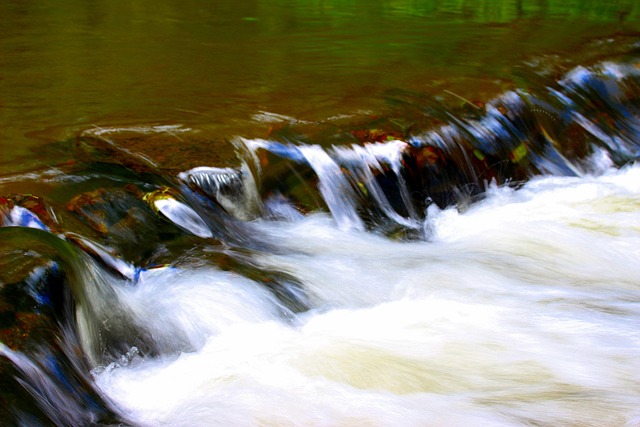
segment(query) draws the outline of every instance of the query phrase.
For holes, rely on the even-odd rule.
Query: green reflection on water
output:
[[[588,39],[639,29],[640,7],[634,1],[498,1],[334,0],[238,1],[170,0],[162,2],[117,0],[90,2],[71,0],[61,3],[21,2],[0,3],[0,123],[1,173],[27,169],[56,159],[34,157],[33,148],[70,136],[91,126],[149,123],[179,123],[188,126],[206,126],[223,137],[248,132],[250,117],[258,111],[269,111],[312,120],[364,110],[377,111],[385,105],[385,93],[396,88],[421,92],[432,90],[435,83],[448,82],[465,96],[474,91],[482,95],[512,82],[513,68],[536,54],[570,55]]]

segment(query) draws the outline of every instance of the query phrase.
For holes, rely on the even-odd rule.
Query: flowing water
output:
[[[640,117],[640,7],[626,1],[378,1],[114,2],[43,5],[8,1],[0,5],[0,381],[0,425],[263,426],[640,426]]]

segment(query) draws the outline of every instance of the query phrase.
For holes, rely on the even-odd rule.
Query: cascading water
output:
[[[377,141],[330,146],[273,139],[236,139],[243,166],[236,168],[201,167],[167,177],[143,159],[130,158],[138,167],[105,173],[68,169],[64,179],[110,185],[73,197],[64,213],[16,195],[2,199],[0,318],[4,344],[0,344],[1,396],[8,424],[78,425],[119,424],[142,426],[278,425],[483,426],[561,425],[572,426],[640,426],[640,166],[639,68],[634,61],[578,67],[539,94],[513,90],[464,116],[442,111],[442,124],[403,136],[387,135]],[[9,297],[21,301],[8,308]]]

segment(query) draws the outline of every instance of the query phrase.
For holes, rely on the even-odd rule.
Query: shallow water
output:
[[[634,2],[478,1],[298,1],[233,3],[192,0],[186,3],[68,2],[61,6],[0,3],[0,212],[0,416],[4,425],[156,425],[595,426],[640,426],[640,166],[640,9]]]
[[[533,83],[523,63],[541,63],[544,70],[580,64],[625,47],[624,35],[638,32],[640,11],[633,1],[498,1],[465,2],[461,1],[277,1],[244,2],[192,0],[166,3],[111,1],[107,4],[72,1],[59,5],[6,2],[0,5],[0,73],[0,146],[2,152],[0,174],[27,171],[75,159],[63,150],[42,150],[53,142],[69,138],[94,127],[182,126],[187,132],[160,131],[159,140],[129,141],[133,148],[176,170],[224,161],[234,163],[233,151],[223,141],[234,136],[263,137],[269,131],[262,112],[284,115],[299,120],[320,121],[340,115],[383,114],[396,104],[394,92],[409,91],[457,104],[460,96],[471,101],[487,101],[507,88],[525,87]],[[410,120],[399,112],[395,115],[398,120]],[[206,149],[213,145],[215,154]]]
[[[261,221],[255,225],[262,237],[278,245],[278,253],[255,254],[253,262],[297,277],[310,310],[292,316],[258,286],[210,267],[176,273],[177,278],[154,278],[122,296],[149,327],[167,331],[168,323],[191,333],[198,351],[159,358],[135,358],[123,366],[117,363],[96,374],[97,385],[141,425],[457,425],[636,425],[640,419],[640,366],[639,302],[640,267],[639,168],[632,167],[597,178],[539,178],[520,190],[494,189],[489,197],[462,214],[454,210],[435,211],[425,224],[434,236],[431,242],[398,242],[360,231],[342,232],[327,215],[315,214],[295,223]]]

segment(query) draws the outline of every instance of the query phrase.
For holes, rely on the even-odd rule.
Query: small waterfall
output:
[[[178,174],[178,179],[195,186],[202,191],[209,197],[221,204],[224,209],[235,217],[244,220],[249,220],[261,215],[261,208],[253,176],[247,168],[241,169],[206,167],[198,167]]]
[[[536,175],[580,176],[601,169],[596,159],[604,153],[619,166],[640,156],[639,69],[633,64],[616,64],[604,62],[588,68],[578,67],[570,72],[553,87],[549,84],[542,93],[529,93],[522,90],[510,91],[491,101],[471,116],[457,116],[448,111],[442,112],[426,109],[425,114],[443,118],[445,125],[409,136],[405,141],[394,140],[327,147],[318,145],[284,143],[273,140],[240,140],[237,145],[243,145],[254,163],[255,182],[263,185],[255,192],[264,196],[276,191],[273,182],[278,183],[278,192],[292,198],[293,205],[297,205],[295,186],[306,186],[307,194],[314,181],[300,171],[309,167],[317,181],[316,189],[322,204],[305,201],[306,209],[321,209],[325,206],[339,225],[345,229],[380,228],[382,220],[410,229],[419,228],[428,206],[434,202],[440,209],[453,205],[463,206],[480,197],[491,184],[517,186]],[[282,182],[292,183],[283,191]],[[268,152],[269,160],[261,152]],[[284,161],[288,167],[278,166]]]
[[[443,208],[454,205],[463,207],[480,198],[491,184],[517,186],[538,175],[577,176],[602,170],[600,164],[608,158],[619,166],[640,157],[639,69],[633,64],[604,62],[587,68],[581,66],[572,70],[556,83],[549,83],[539,94],[521,90],[509,91],[469,113],[459,115],[425,106],[424,115],[444,121],[441,126],[416,132],[403,141],[392,138],[384,142],[374,141],[325,147],[320,144],[259,139],[251,140],[239,138],[235,144],[245,159],[243,170],[199,168],[179,175],[181,179],[216,200],[230,213],[241,219],[254,218],[269,212],[267,200],[277,200],[277,207],[288,206],[289,212],[328,210],[342,229],[376,229],[388,233],[399,227],[409,230],[419,229],[431,203]],[[236,196],[230,197],[230,188]],[[285,214],[291,219],[297,215]]]
[[[348,171],[357,187],[369,194],[375,207],[385,216],[400,225],[410,228],[420,228],[420,222],[402,175],[402,153],[406,148],[406,143],[398,141],[368,144],[364,146],[353,145],[352,147],[333,147],[335,155]]]
[[[364,226],[356,210],[356,198],[351,185],[345,177],[339,167],[321,147],[317,146],[300,146],[299,149],[302,153],[305,159],[310,165],[316,173],[318,177],[318,188],[324,200],[337,223],[339,228],[344,229],[352,229],[363,230]]]
[[[10,388],[0,391],[0,411],[6,405],[8,424],[37,424],[226,425],[559,425],[569,420],[577,425],[636,425],[639,419],[638,323],[640,175],[640,69],[636,63],[603,63],[573,69],[555,82],[550,79],[536,89],[508,91],[483,105],[457,109],[411,104],[425,120],[400,131],[338,129],[330,142],[306,134],[295,140],[295,127],[266,139],[236,138],[239,168],[198,167],[170,176],[145,159],[123,150],[117,158],[126,165],[104,166],[105,155],[65,170],[71,176],[55,190],[59,199],[12,195],[0,199],[0,380]],[[114,141],[103,140],[110,153],[118,148]],[[80,150],[92,140],[83,135]]]
[[[0,306],[3,310],[0,349],[0,373],[6,388],[26,391],[18,401],[6,406],[10,413],[4,415],[3,422],[25,425],[53,424],[63,426],[84,425],[94,423],[117,423],[127,418],[116,415],[109,399],[96,389],[88,373],[91,365],[113,357],[113,352],[120,352],[122,342],[131,339],[131,322],[104,273],[98,274],[88,256],[64,240],[47,231],[16,225],[0,228],[0,241],[3,249],[0,253]],[[20,271],[31,268],[32,273],[25,279],[20,281]],[[7,311],[7,303],[13,304],[13,308]]]

